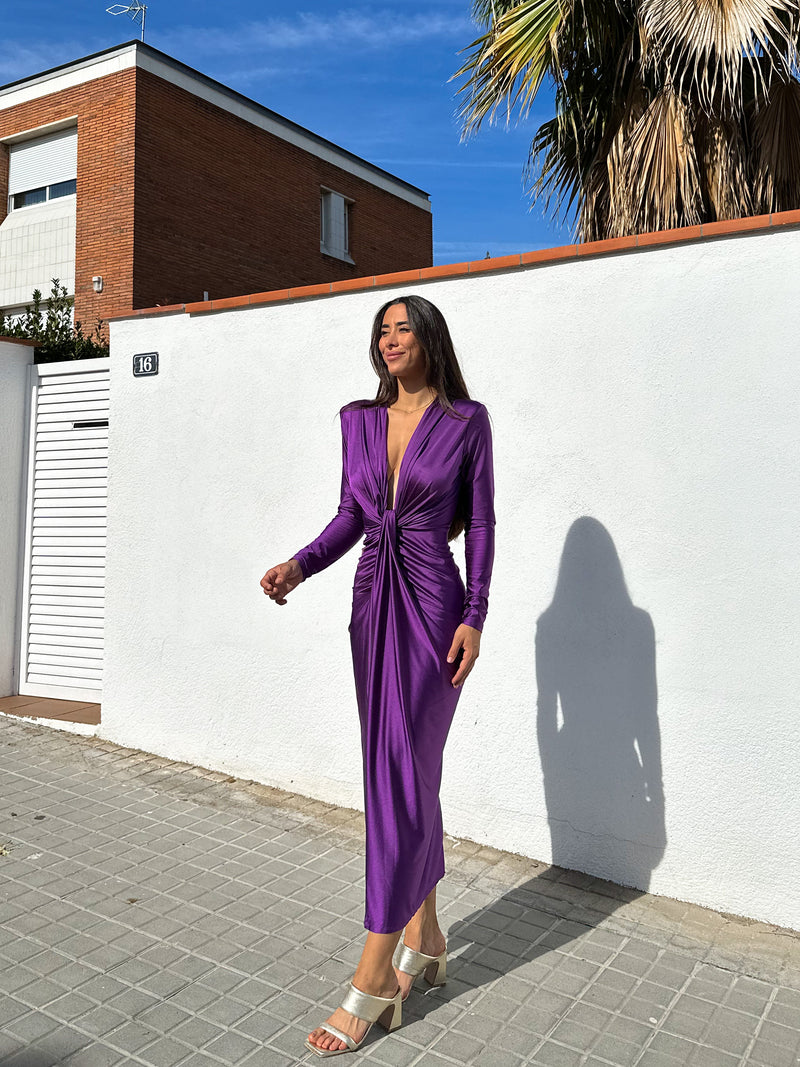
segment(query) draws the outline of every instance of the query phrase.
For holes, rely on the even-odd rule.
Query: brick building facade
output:
[[[75,316],[86,325],[140,308],[340,280],[428,265],[432,262],[431,214],[427,194],[139,41],[122,46],[0,88],[0,309],[10,310],[30,299],[31,279],[46,293],[56,265],[75,300]],[[21,153],[40,143],[64,144],[77,133],[74,185],[59,171],[51,185]],[[74,239],[73,275],[65,268],[65,250]],[[321,236],[321,209],[334,238]],[[26,182],[41,181],[41,189],[19,189]]]

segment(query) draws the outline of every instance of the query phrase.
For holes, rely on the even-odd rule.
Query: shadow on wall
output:
[[[646,891],[664,852],[666,839],[660,739],[658,720],[654,627],[648,613],[632,604],[614,542],[605,527],[592,517],[581,517],[570,527],[564,544],[554,598],[537,622],[536,663],[538,693],[537,730],[554,864]]]

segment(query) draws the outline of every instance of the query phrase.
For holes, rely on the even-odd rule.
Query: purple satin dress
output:
[[[387,409],[355,402],[342,409],[343,469],[340,505],[336,516],[316,540],[295,554],[306,579],[330,565],[365,535],[355,577],[350,632],[363,750],[366,827],[366,929],[384,934],[402,929],[444,873],[443,832],[439,795],[444,745],[461,691],[450,684],[457,665],[445,661],[456,629],[462,621],[481,631],[486,613],[494,549],[493,477],[491,432],[487,410],[477,402],[457,399],[453,406],[464,419],[448,415],[436,402],[425,409],[404,454],[396,482],[394,508],[388,508]],[[465,509],[466,590],[446,538],[461,493]]]

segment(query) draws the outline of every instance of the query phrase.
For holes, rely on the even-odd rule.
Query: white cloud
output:
[[[31,46],[23,45],[6,39],[0,52],[0,85],[26,78],[90,54],[103,46],[95,48],[69,41],[61,41],[56,43]]]
[[[255,84],[273,79],[281,79],[285,81],[286,77],[301,76],[306,72],[301,68],[294,69],[290,67],[265,66],[247,67],[240,69],[232,69],[221,72],[216,72],[214,76],[223,83],[240,91],[249,84]]]
[[[460,43],[471,29],[467,16],[430,13],[404,14],[396,9],[373,10],[368,16],[360,11],[342,10],[325,16],[310,12],[299,12],[292,18],[276,18],[250,21],[228,29],[216,27],[183,27],[163,32],[154,32],[151,39],[156,46],[172,54],[189,51],[197,53],[230,54],[244,54],[267,49],[271,52],[311,49],[328,49],[323,53],[317,53],[316,58],[328,61],[336,58],[336,49],[345,54],[360,49],[402,48],[410,43],[439,39],[451,39]],[[312,61],[316,56],[312,51],[308,57]]]
[[[419,166],[427,166],[444,168],[491,169],[509,169],[522,172],[523,164],[520,160],[510,161],[497,160],[467,161],[455,159],[447,159],[440,157],[430,157],[428,158],[397,158],[393,159],[383,158],[373,159],[372,162],[383,167],[394,167],[414,165]]]
[[[306,65],[323,62],[327,68],[341,56],[345,62],[357,51],[390,49],[431,40],[450,40],[456,48],[467,40],[471,27],[467,14],[468,4],[464,3],[458,12],[431,12],[430,5],[417,12],[393,7],[332,10],[323,14],[302,10],[288,17],[258,19],[226,26],[205,26],[187,25],[163,29],[166,18],[148,20],[147,43],[192,64],[194,56],[217,56],[258,57],[262,62],[249,63],[230,76],[240,81],[252,82],[287,72],[275,53],[292,54]],[[26,44],[5,38],[0,56],[0,84],[11,82],[75,60],[109,46],[109,40],[80,41],[63,39],[46,43]]]

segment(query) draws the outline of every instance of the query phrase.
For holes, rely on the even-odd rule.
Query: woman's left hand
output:
[[[460,650],[463,652],[462,658],[457,670],[452,679],[452,685],[456,688],[460,687],[471,671],[479,655],[480,649],[481,631],[462,623],[456,630],[447,658],[447,663],[454,663]]]

